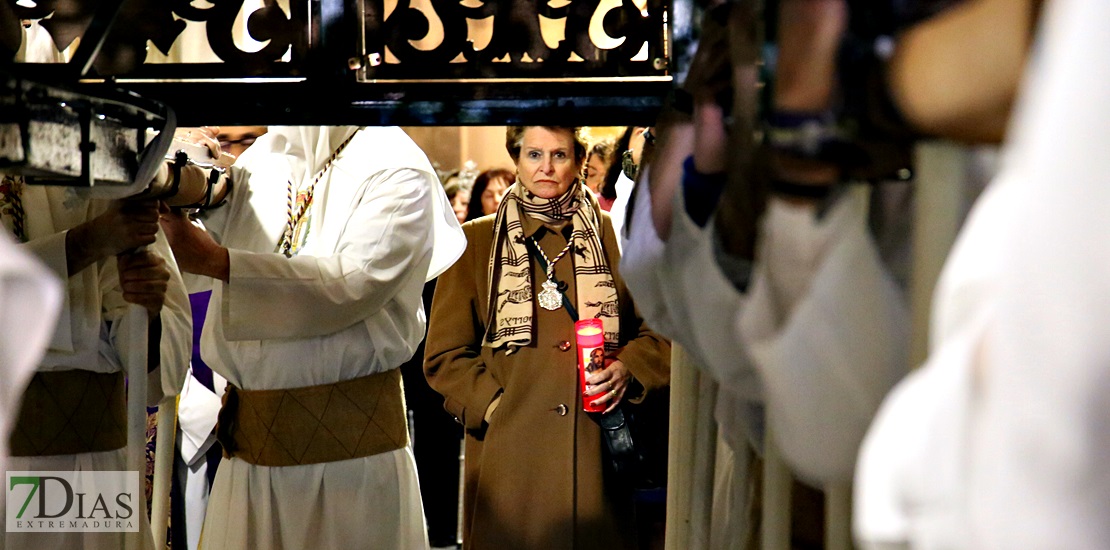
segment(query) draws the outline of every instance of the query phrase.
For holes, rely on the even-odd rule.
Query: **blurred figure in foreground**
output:
[[[1007,134],[1001,170],[974,207],[944,267],[935,294],[929,360],[890,395],[869,434],[860,458],[856,500],[856,533],[868,548],[946,547],[951,548],[1105,548],[1110,540],[1110,484],[1105,461],[1110,445],[1105,429],[1110,413],[1105,384],[1108,369],[1107,326],[1107,220],[1102,207],[1108,197],[1106,148],[1110,141],[1110,111],[1104,99],[1110,85],[1110,49],[1101,23],[1110,17],[1110,5],[1092,0],[1058,0],[1044,4],[1034,49]],[[1005,35],[1009,44],[1022,44],[1032,32],[1037,3],[1016,10],[1011,2],[972,2],[967,8],[988,16],[965,19],[963,36],[990,36],[997,42],[1000,20],[1021,16]],[[950,35],[934,44],[939,48],[950,47]]]
[[[845,185],[850,170],[859,169],[846,153],[851,145],[836,126],[837,58],[849,18],[847,4],[840,0],[787,0],[778,4],[777,58],[767,114],[757,121],[761,46],[756,42],[756,12],[749,3],[724,4],[706,13],[702,39],[676,108],[653,129],[658,135],[652,158],[644,163],[625,233],[624,272],[647,321],[685,347],[694,361],[719,383],[716,417],[720,431],[715,513],[723,509],[710,545],[754,544],[750,495],[758,495],[759,461],[769,429],[777,449],[801,483],[794,486],[792,543],[805,548],[823,541],[822,495],[812,489],[851,484],[859,443],[884,394],[904,374],[910,321],[901,288],[880,255],[867,226],[869,188]],[[753,141],[757,125],[764,129],[765,143]]]
[[[0,232],[0,304],[3,309],[0,318],[19,319],[20,323],[12,323],[0,336],[0,430],[0,472],[6,472],[10,432],[20,408],[20,403],[23,392],[45,352],[63,302],[63,287],[59,279],[24,249],[14,244],[7,232]]]

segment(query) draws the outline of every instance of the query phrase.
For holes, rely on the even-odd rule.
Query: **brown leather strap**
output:
[[[49,372],[36,372],[24,394],[18,418],[10,439],[12,456],[42,456],[100,452],[119,449],[126,446],[126,394],[123,372],[99,373],[83,370],[69,370]]]
[[[217,427],[217,437],[224,449],[225,456],[240,458],[252,464],[266,466],[286,466],[332,462],[370,456],[403,448],[408,442],[405,405],[400,372],[395,370],[331,384],[282,390],[241,390],[229,384],[225,393]]]

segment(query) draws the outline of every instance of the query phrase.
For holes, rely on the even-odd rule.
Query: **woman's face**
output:
[[[460,189],[451,200],[452,208],[460,224],[466,221],[471,196],[469,191],[465,189]]]
[[[484,190],[480,199],[482,205],[483,213],[487,215],[495,213],[508,188],[507,182],[500,178],[494,178],[489,181],[487,186]]]
[[[525,188],[538,197],[550,199],[563,195],[577,179],[581,166],[575,161],[573,132],[569,129],[550,129],[542,127],[529,127],[523,133],[520,154],[517,164],[518,177]]]
[[[589,158],[586,165],[586,176],[585,180],[586,186],[590,188],[594,193],[600,195],[601,187],[603,186],[608,167],[600,155],[592,154]]]

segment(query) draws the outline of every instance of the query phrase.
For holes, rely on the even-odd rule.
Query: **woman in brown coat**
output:
[[[445,397],[445,408],[466,427],[466,445],[463,542],[466,549],[615,549],[631,547],[635,538],[629,500],[604,480],[599,426],[583,411],[570,306],[583,318],[601,318],[604,326],[607,367],[588,376],[586,393],[611,409],[622,400],[638,400],[669,383],[669,344],[644,326],[618,272],[619,252],[610,220],[578,179],[586,148],[575,128],[509,127],[506,144],[519,172],[495,216],[487,216],[463,225],[469,243],[463,257],[439,279],[430,320],[424,367],[430,385]]]

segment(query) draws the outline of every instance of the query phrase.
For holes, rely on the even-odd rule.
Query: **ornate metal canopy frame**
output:
[[[674,66],[672,46],[685,25],[670,25],[674,12],[691,13],[690,0],[297,0],[0,0],[0,62],[13,58],[21,42],[21,20],[39,20],[57,49],[76,48],[68,64],[18,63],[8,70],[17,76],[94,94],[120,88],[172,107],[180,125],[224,124],[490,125],[513,124],[615,125],[652,123],[671,87]],[[181,56],[180,50],[201,51],[200,57]],[[243,45],[244,27],[251,45]]]

